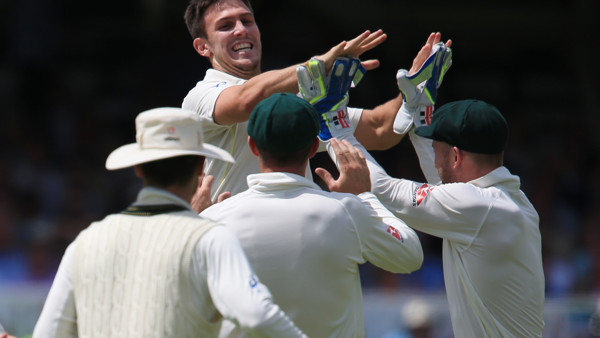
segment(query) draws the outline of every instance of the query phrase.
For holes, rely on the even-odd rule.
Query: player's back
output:
[[[238,236],[253,268],[262,282],[268,286],[275,300],[294,322],[309,336],[321,337],[342,336],[347,337],[364,336],[363,307],[358,265],[365,262],[352,214],[365,207],[355,195],[324,192],[315,185],[306,186],[307,179],[296,182],[270,182],[266,185],[258,185],[206,210],[201,215],[227,225]],[[272,180],[278,174],[268,174]]]

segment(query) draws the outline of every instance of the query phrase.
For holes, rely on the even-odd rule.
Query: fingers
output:
[[[346,140],[342,140],[341,142],[336,140],[339,146],[340,153],[344,158],[345,161],[354,164],[359,164],[366,163],[366,160],[363,155],[361,151]]]
[[[331,139],[330,140],[330,144],[335,154],[338,161],[339,163],[339,158],[341,154],[342,156],[342,146],[338,140],[336,139],[338,138],[333,138]]]
[[[205,173],[203,173],[199,178],[199,189],[201,193],[206,193],[210,194],[211,187],[214,180],[214,176],[210,175],[205,175]]]
[[[220,194],[219,195],[217,198],[217,202],[215,203],[219,203],[232,196],[230,192],[224,192]]]
[[[381,29],[371,34],[365,39],[360,43],[360,47],[365,51],[369,50],[379,45],[384,42],[387,38],[387,35],[383,33]]]
[[[380,64],[379,60],[375,59],[373,59],[371,60],[361,61],[362,66],[366,69],[364,70],[370,71],[379,67],[380,65]]]
[[[412,65],[409,71],[409,75],[416,73],[427,59],[428,58],[432,48],[432,45],[426,43],[420,50],[417,54],[413,61]]]
[[[330,191],[335,191],[335,181],[332,175],[325,169],[319,167],[315,169],[315,172],[327,186],[328,187]]]
[[[363,33],[354,39],[350,41],[344,49],[344,53],[345,55],[357,58],[365,52],[370,50],[376,47],[382,43],[387,39],[387,35],[380,29],[372,33],[368,30]]]
[[[413,58],[413,63],[409,71],[409,75],[416,73],[421,67],[430,55],[432,50],[433,46],[441,41],[441,32],[434,32],[429,35],[427,40],[425,44],[421,48],[414,59]],[[452,40],[448,40],[445,45],[449,48],[452,44]]]
[[[196,191],[193,195],[190,203],[194,211],[198,213],[202,212],[205,209],[212,205],[211,196],[210,196],[212,184],[214,179],[213,175],[205,175],[203,172],[199,177]]]

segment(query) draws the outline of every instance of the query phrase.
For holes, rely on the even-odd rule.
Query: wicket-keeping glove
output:
[[[336,137],[348,133],[353,133],[354,129],[347,118],[347,104],[349,96],[348,91],[354,83],[356,86],[366,71],[357,58],[339,57],[335,61],[329,75],[325,74],[324,62],[312,57],[307,66],[298,66],[296,70],[300,92],[303,98],[313,105],[319,115],[321,130],[318,136],[321,140],[326,141],[332,137]]]
[[[408,132],[414,122],[417,126],[430,123],[434,105],[437,98],[437,90],[441,84],[446,73],[452,64],[452,50],[442,42],[433,46],[430,56],[416,73],[409,76],[407,70],[401,68],[397,73],[397,79],[399,88],[402,93],[404,100],[403,104],[396,116],[393,127],[394,132],[401,134]]]

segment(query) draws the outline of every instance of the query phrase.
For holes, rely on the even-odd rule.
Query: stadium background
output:
[[[379,58],[382,67],[368,73],[359,87],[351,90],[350,106],[372,107],[396,96],[395,71],[408,66],[430,32],[441,31],[444,39],[453,39],[454,63],[442,87],[437,105],[458,99],[479,98],[496,105],[509,121],[511,134],[505,160],[507,167],[522,178],[522,187],[540,213],[548,301],[545,337],[589,336],[588,324],[600,295],[600,151],[598,98],[599,2],[595,0],[555,1],[441,1],[413,2],[384,0],[276,1],[256,0],[252,1],[263,39],[263,70],[281,68],[323,52],[337,42],[354,37],[365,29],[384,29],[389,39],[362,58]],[[69,0],[0,1],[0,112],[0,155],[0,322],[14,334],[23,335],[31,330],[66,245],[91,222],[130,204],[140,186],[132,170],[109,172],[104,169],[105,158],[115,147],[133,141],[135,116],[141,111],[159,106],[179,106],[184,96],[203,76],[209,64],[193,51],[182,17],[187,1],[157,0],[85,2]],[[401,326],[400,308],[410,296],[421,295],[438,308],[438,337],[448,328],[441,267],[440,240],[422,234],[425,257],[424,268],[410,275],[392,275],[367,265],[362,269],[368,336],[382,336],[385,327]],[[392,149],[373,153],[392,176],[422,180],[415,154],[407,139]],[[319,154],[312,163],[332,168],[328,158]]]

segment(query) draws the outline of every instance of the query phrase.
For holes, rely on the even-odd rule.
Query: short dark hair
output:
[[[218,3],[224,0],[191,0],[188,5],[184,14],[184,20],[186,24],[188,30],[193,39],[198,38],[206,38],[207,36],[205,27],[204,16],[207,9],[211,6]],[[253,9],[252,8],[249,0],[239,0],[247,6],[249,10],[253,13]]]
[[[205,158],[201,156],[191,155],[185,155],[140,164],[143,173],[145,184],[148,185],[160,188],[165,188],[172,185],[183,185],[190,181],[195,173],[195,170],[198,163],[203,164]]]
[[[307,160],[311,150],[312,144],[305,148],[296,151],[290,152],[275,152],[266,150],[261,148],[257,145],[257,149],[263,161],[267,163],[276,165],[280,167],[289,166],[297,166],[303,164]]]

